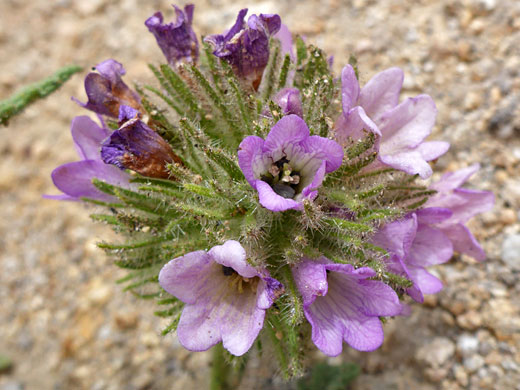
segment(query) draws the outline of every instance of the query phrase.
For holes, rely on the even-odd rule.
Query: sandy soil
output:
[[[196,0],[195,29],[200,35],[219,32],[232,23],[239,9],[248,5],[255,12],[277,12],[294,32],[300,33],[335,56],[335,70],[339,71],[352,52],[358,56],[362,81],[390,66],[401,66],[405,72],[405,95],[428,93],[435,99],[439,112],[434,138],[452,142],[451,151],[436,164],[438,173],[480,162],[483,170],[471,181],[473,186],[496,192],[496,209],[472,221],[471,226],[489,254],[486,262],[481,264],[460,256],[436,270],[447,286],[442,293],[428,299],[424,306],[412,305],[412,316],[387,323],[385,345],[369,355],[347,350],[341,358],[361,363],[363,373],[353,388],[357,389],[520,389],[520,231],[520,2],[513,0],[371,0],[280,1]],[[43,389],[198,389],[207,382],[207,353],[189,354],[179,346],[174,336],[162,338],[159,333],[164,324],[152,314],[154,308],[136,300],[114,283],[120,274],[94,243],[112,234],[105,227],[91,224],[88,217],[90,209],[80,204],[42,200],[41,193],[56,193],[49,176],[54,166],[77,159],[68,130],[72,117],[87,114],[70,100],[71,95],[84,99],[82,75],[77,75],[54,96],[31,107],[0,133],[0,353],[13,359],[12,370],[0,374],[0,390]],[[72,62],[87,68],[107,58],[114,58],[126,65],[128,81],[150,81],[146,63],[162,61],[162,55],[142,22],[157,9],[172,16],[168,1],[106,0],[1,0],[0,5],[0,99],[7,97],[20,85],[35,81]],[[287,388],[258,368],[248,373],[247,387],[260,389]]]

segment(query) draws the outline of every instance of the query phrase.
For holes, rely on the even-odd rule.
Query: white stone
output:
[[[502,259],[511,269],[516,271],[520,271],[520,234],[511,234],[504,239],[502,246]]]

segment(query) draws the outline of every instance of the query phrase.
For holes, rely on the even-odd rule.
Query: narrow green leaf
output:
[[[296,46],[297,62],[297,66],[300,67],[304,63],[308,56],[307,49],[306,45],[303,39],[299,36],[297,36],[296,39]]]
[[[240,129],[237,125],[237,119],[231,113],[227,107],[224,103],[221,97],[211,85],[209,82],[196,66],[192,66],[188,68],[199,84],[202,89],[220,112],[223,118],[229,126],[231,133],[236,140],[241,140],[243,135]]]
[[[7,126],[9,120],[16,115],[20,113],[28,106],[38,100],[46,97],[61,87],[73,75],[81,71],[83,69],[79,66],[71,65],[62,68],[49,77],[38,82],[29,85],[23,88],[10,97],[0,102],[0,124]]]
[[[222,168],[228,175],[232,179],[238,181],[244,180],[244,176],[242,172],[235,161],[225,152],[221,149],[207,147],[205,150],[207,157],[209,158]]]
[[[360,232],[372,232],[375,230],[372,226],[361,223],[351,221],[339,218],[331,217],[324,218],[326,223],[333,227]]]
[[[369,133],[366,137],[356,142],[348,148],[346,153],[349,159],[351,160],[359,156],[373,147],[376,139],[374,133]]]
[[[172,322],[164,329],[163,329],[161,333],[164,337],[165,336],[171,332],[176,330],[179,322],[181,313],[178,313],[174,318]]]
[[[290,56],[289,54],[286,54],[280,71],[280,75],[278,83],[278,88],[279,90],[285,87],[287,80],[289,69],[291,63]]]
[[[122,290],[124,291],[130,291],[136,288],[141,287],[147,284],[154,283],[158,283],[158,277],[157,275],[153,277],[146,278],[137,282],[131,284],[127,286]]]
[[[111,244],[103,242],[97,244],[98,247],[102,249],[113,250],[128,249],[132,249],[141,248],[149,246],[153,246],[168,240],[172,239],[172,237],[161,237],[153,239],[135,242],[126,243],[122,244]]]
[[[112,215],[100,214],[91,214],[90,217],[93,221],[104,222],[111,225],[116,225],[121,226],[122,224],[121,223],[116,216]]]
[[[161,99],[179,115],[183,115],[184,111],[179,106],[179,105],[155,88],[150,86],[145,86],[144,88],[153,93]]]
[[[212,190],[206,187],[194,184],[188,183],[184,183],[182,187],[188,191],[201,196],[209,198],[218,198],[219,196]]]

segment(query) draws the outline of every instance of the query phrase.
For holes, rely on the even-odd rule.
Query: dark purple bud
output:
[[[303,118],[303,114],[299,90],[295,88],[284,88],[277,93],[274,98],[274,102],[282,109],[283,114],[287,115],[292,114],[298,115],[298,116]]]
[[[234,70],[239,77],[250,82],[254,89],[257,89],[260,83],[264,69],[268,62],[269,56],[269,37],[277,33],[281,25],[281,20],[278,15],[270,14],[251,15],[248,19],[247,24],[244,22],[244,18],[247,13],[247,9],[242,9],[239,13],[233,27],[224,35],[212,35],[205,38],[205,41],[213,45],[214,49],[213,54],[231,64]]]
[[[140,97],[133,91],[122,81],[122,77],[126,72],[122,65],[113,59],[109,59],[97,65],[95,69],[99,72],[98,73],[92,72],[87,75],[84,83],[86,92],[88,99],[88,103],[80,103],[77,99],[73,98],[77,103],[83,107],[99,114],[117,118],[120,106],[125,105],[132,107],[137,110],[141,110]]]
[[[171,147],[163,138],[141,121],[138,111],[126,106],[122,106],[119,114],[120,128],[112,133],[102,144],[101,153],[102,160],[107,164],[112,164],[122,169],[129,169],[148,177],[169,178],[169,173],[166,168],[166,164],[171,163],[181,163],[179,157],[175,155]]]
[[[170,65],[174,66],[179,62],[186,62],[195,63],[199,57],[198,40],[192,28],[192,24],[194,5],[190,4],[184,7],[184,13],[181,9],[174,5],[176,16],[175,22],[163,24],[163,16],[161,12],[156,13],[145,21],[145,24],[156,39],[158,44]]]

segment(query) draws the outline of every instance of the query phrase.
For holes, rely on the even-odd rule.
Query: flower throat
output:
[[[281,159],[273,163],[266,174],[261,176],[261,180],[269,184],[275,193],[285,198],[293,199],[296,194],[297,188],[300,181],[300,175],[298,171],[293,171],[289,161],[286,157],[282,157]]]

